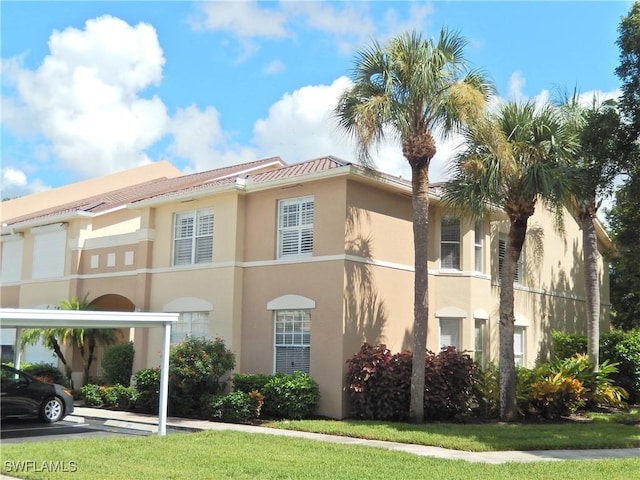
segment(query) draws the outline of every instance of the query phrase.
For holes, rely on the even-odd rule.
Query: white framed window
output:
[[[505,235],[500,235],[498,242],[498,273],[500,278],[504,261],[506,254],[506,250],[508,241],[508,237]],[[515,274],[514,283],[522,284],[523,278],[523,267],[524,247],[521,252],[520,257],[517,262]]]
[[[175,214],[173,265],[185,265],[211,262],[213,258],[213,240],[214,218],[212,209],[206,209],[195,211]]]
[[[484,237],[482,225],[481,221],[476,221],[474,227],[474,267],[476,272],[483,272],[484,268],[484,257],[483,259],[484,251]]]
[[[209,312],[183,312],[179,314],[178,321],[172,325],[170,343],[175,344],[181,342],[188,336],[208,339],[209,321],[210,317]]]
[[[460,349],[460,319],[456,318],[440,318],[439,325],[440,323],[440,347],[442,348],[450,346]]]
[[[521,326],[514,326],[514,355],[515,365],[520,367],[524,366],[525,356],[525,327]]]
[[[460,269],[460,221],[458,218],[450,216],[444,216],[441,221],[441,268],[446,269]]]
[[[474,359],[479,365],[484,366],[486,362],[485,363],[486,353],[486,329],[487,321],[483,319],[476,318],[474,326]]]
[[[22,270],[24,243],[22,235],[8,235],[3,237],[0,243],[0,247],[2,251],[0,259],[1,263],[0,270],[0,279],[2,283],[20,282],[22,278]]]
[[[314,196],[291,199],[280,200],[278,207],[278,258],[294,256],[309,256],[313,253],[314,233]]]
[[[309,310],[278,310],[274,312],[274,372],[279,373],[290,374],[297,371],[302,372],[309,373],[310,369],[310,339],[311,315]]]
[[[33,249],[32,278],[36,279],[49,278],[58,278],[64,276],[66,252],[66,238],[67,240],[66,224],[55,224],[31,228],[34,240]]]

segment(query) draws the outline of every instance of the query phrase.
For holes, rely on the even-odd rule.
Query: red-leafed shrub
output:
[[[427,352],[425,370],[425,418],[431,420],[447,419],[470,413],[473,403],[474,396],[473,392],[474,376],[476,372],[476,365],[469,355],[459,351],[454,347],[449,346],[436,355],[431,352]]]
[[[411,354],[406,352],[394,355],[382,344],[373,346],[365,342],[357,354],[347,361],[347,381],[349,386],[351,415],[355,418],[389,420],[403,420],[408,416],[411,369]]]
[[[350,397],[350,415],[355,418],[402,421],[408,418],[409,410],[412,358],[412,352],[392,353],[382,344],[373,346],[365,342],[357,354],[347,361],[347,381]],[[432,420],[449,418],[470,412],[473,397],[472,389],[475,364],[469,356],[450,347],[437,354],[428,351],[425,360],[425,417]]]

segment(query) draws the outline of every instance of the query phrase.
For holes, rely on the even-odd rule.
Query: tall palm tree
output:
[[[485,120],[473,124],[465,133],[467,143],[465,149],[456,158],[451,168],[453,179],[446,185],[443,199],[452,208],[482,216],[491,205],[499,205],[506,213],[509,223],[508,241],[500,275],[499,336],[499,398],[501,419],[507,421],[515,420],[517,413],[515,392],[516,380],[514,354],[514,283],[517,265],[525,240],[528,221],[533,214],[540,199],[560,216],[562,204],[572,184],[566,172],[567,164],[574,155],[577,145],[573,132],[566,127],[556,109],[548,105],[538,108],[531,102],[520,103],[509,102],[502,105],[495,114],[488,114]]]
[[[458,34],[442,29],[438,40],[424,39],[416,32],[405,33],[382,45],[375,41],[356,55],[352,77],[353,85],[342,94],[335,109],[338,124],[357,142],[359,160],[365,165],[372,166],[370,150],[389,135],[401,142],[403,154],[412,170],[414,252],[415,268],[412,381],[411,386],[410,419],[417,423],[424,421],[425,362],[428,312],[428,271],[427,260],[429,199],[428,195],[429,165],[437,150],[432,129],[439,128],[446,134],[456,131],[464,122],[476,117],[494,89],[481,73],[469,69],[462,51],[468,42]]]
[[[598,253],[598,244],[596,232],[597,213],[602,201],[603,196],[610,194],[613,188],[613,180],[619,171],[622,160],[617,147],[619,138],[622,134],[622,124],[614,101],[599,102],[595,96],[589,107],[582,105],[576,90],[572,96],[561,101],[560,107],[569,125],[575,129],[580,141],[580,147],[571,172],[575,180],[575,189],[570,199],[570,206],[582,231],[584,275],[587,309],[587,352],[590,363],[598,370],[599,361],[600,285],[597,259]]]

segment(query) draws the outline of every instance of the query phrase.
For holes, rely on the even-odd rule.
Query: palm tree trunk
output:
[[[411,162],[412,170],[413,218],[415,274],[414,289],[414,308],[412,373],[411,378],[410,405],[410,422],[415,423],[424,423],[425,365],[427,333],[427,325],[429,313],[428,298],[428,211],[429,207],[428,188],[428,162]]]
[[[516,219],[511,221],[507,245],[500,278],[499,335],[499,397],[500,419],[504,421],[514,421],[517,416],[516,391],[516,378],[514,352],[514,327],[515,323],[514,308],[514,284],[517,265],[524,243],[528,219]]]
[[[588,351],[587,351],[589,362],[594,366],[594,371],[598,371],[599,367],[599,338],[600,334],[599,330],[600,312],[600,287],[598,275],[597,252],[597,237],[593,220],[592,209],[585,209],[579,213],[579,220],[583,235],[584,275],[587,310],[587,327]]]

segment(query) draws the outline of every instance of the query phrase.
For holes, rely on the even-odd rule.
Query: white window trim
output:
[[[445,348],[449,346],[452,346],[461,351],[462,341],[462,319],[458,317],[441,317],[438,322],[439,334],[438,338],[439,344],[439,349]],[[444,344],[442,340],[442,325],[444,321],[450,324],[455,326],[457,330],[456,336],[457,344]]]
[[[278,201],[277,220],[277,259],[309,257],[313,255],[313,249],[315,241],[315,233],[314,229],[315,217],[315,200],[314,196],[306,196],[288,199],[283,199]],[[296,205],[301,206],[308,203],[312,203],[311,222],[302,223],[302,212],[298,212],[298,220],[296,225],[290,226],[282,226],[284,216],[283,207],[290,205]],[[285,252],[283,246],[285,233],[297,233],[297,247],[295,252]],[[305,248],[303,235],[310,231],[311,236],[310,245]]]
[[[195,265],[205,263],[212,263],[214,256],[214,240],[215,216],[212,208],[182,212],[178,212],[174,213],[172,243],[172,266],[182,266]],[[205,261],[200,261],[196,258],[197,252],[197,240],[211,237],[211,249],[210,258]],[[191,239],[190,254],[190,261],[177,262],[177,245],[179,240],[185,241]],[[178,224],[178,220],[183,218],[193,218],[193,230],[189,236],[177,237]],[[200,223],[200,218],[211,215],[211,233],[203,234],[199,233]]]
[[[306,349],[307,361],[306,368],[289,370],[285,373],[293,373],[293,371],[299,371],[309,373],[311,360],[310,352],[311,346],[311,310],[307,309],[297,309],[295,310],[273,310],[273,326],[274,330],[273,343],[273,366],[272,370],[274,374],[278,372],[278,349],[285,349],[289,348],[300,349]],[[307,334],[308,342],[288,343],[277,343],[279,314],[288,313],[296,313],[300,312],[304,312],[307,316],[307,320],[309,325]],[[304,329],[299,333],[294,331],[294,335],[302,335],[304,339]]]
[[[484,242],[485,242],[483,225],[481,221],[476,221],[474,225],[474,269],[476,272],[483,273],[485,261],[484,260]]]
[[[498,240],[498,282],[501,275],[501,266],[504,259],[506,255],[506,251],[508,242],[508,236],[504,234],[500,234]],[[525,249],[523,245],[516,267],[515,277],[514,280],[514,284],[524,285],[523,281],[524,275],[524,263]],[[501,254],[501,243],[504,243],[504,247],[502,249],[504,253]]]
[[[449,270],[460,271],[461,269],[462,258],[461,251],[462,242],[461,241],[461,222],[459,218],[454,216],[446,215],[441,218],[440,227],[440,265],[441,269],[445,270]],[[457,267],[451,266],[445,266],[443,261],[444,257],[443,252],[443,245],[457,245],[458,249],[458,263]],[[458,240],[445,240],[442,238],[443,230],[443,223],[447,220],[456,220],[458,223]]]

